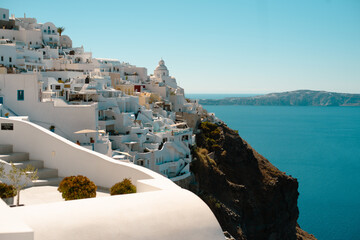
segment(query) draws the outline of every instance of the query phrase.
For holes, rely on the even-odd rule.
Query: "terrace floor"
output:
[[[25,189],[20,192],[20,204],[24,204],[26,206],[33,205],[50,203],[55,202],[64,201],[64,200],[61,195],[61,193],[57,191],[57,187],[55,186],[39,186],[37,187],[32,187]],[[96,197],[103,197],[110,196],[109,191],[104,189],[98,189],[97,192]],[[16,197],[14,197],[14,203],[16,203]]]

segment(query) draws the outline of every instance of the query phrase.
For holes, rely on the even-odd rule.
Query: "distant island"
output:
[[[272,93],[268,94],[249,97],[231,97],[220,99],[200,99],[199,103],[203,105],[247,105],[280,106],[360,106],[360,94],[356,94],[340,93],[321,91],[303,90],[295,90],[297,91],[292,91],[277,93]]]

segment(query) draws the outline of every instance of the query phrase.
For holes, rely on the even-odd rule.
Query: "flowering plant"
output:
[[[136,186],[132,184],[131,180],[127,178],[126,178],[122,181],[118,183],[117,183],[111,187],[110,192],[111,195],[127,194],[130,193],[136,193]]]
[[[66,177],[62,180],[60,184],[59,183],[58,191],[62,193],[62,197],[66,200],[71,200],[96,197],[96,193],[97,187],[93,182],[86,177],[81,175],[77,175],[79,176],[74,176]]]

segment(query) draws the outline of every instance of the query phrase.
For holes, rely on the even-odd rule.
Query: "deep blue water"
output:
[[[220,99],[230,97],[247,97],[259,95],[263,95],[261,94],[186,94],[187,99],[188,98],[195,99]]]
[[[239,131],[240,136],[248,142],[261,154],[267,158],[282,171],[297,178],[299,182],[299,195],[298,203],[300,214],[298,222],[303,229],[313,234],[319,239],[360,239],[360,111],[360,107],[295,107],[273,106],[204,106],[209,112],[213,112],[230,127]]]

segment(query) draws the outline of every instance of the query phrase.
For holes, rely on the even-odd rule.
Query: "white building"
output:
[[[177,85],[175,78],[170,76],[164,61],[161,59],[152,76],[147,76],[147,69],[122,62],[116,59],[98,58],[92,58],[92,53],[85,51],[83,47],[73,47],[71,38],[65,35],[59,37],[56,27],[51,21],[44,24],[38,23],[36,18],[13,18],[13,25],[7,25],[0,32],[0,63],[17,74],[0,74],[0,101],[3,105],[2,115],[28,116],[29,120],[89,149],[147,167],[176,181],[190,176],[189,165],[192,159],[189,148],[195,143],[191,128],[176,125],[175,112],[197,113],[198,105],[185,100],[183,89]],[[142,92],[151,94],[143,98]],[[125,157],[124,152],[132,157]],[[86,129],[87,133],[79,134]],[[5,15],[9,12],[3,11]]]

